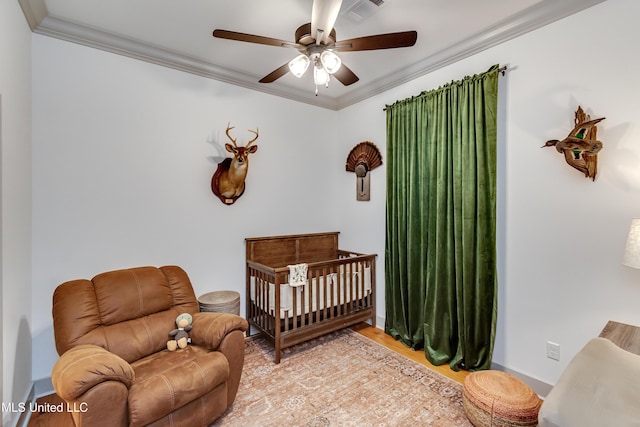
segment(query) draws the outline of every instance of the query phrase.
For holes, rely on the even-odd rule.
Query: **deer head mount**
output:
[[[218,164],[217,169],[212,178],[211,187],[213,192],[224,204],[229,205],[233,204],[244,192],[245,188],[245,181],[249,164],[249,154],[255,153],[258,149],[258,145],[252,145],[259,137],[258,129],[248,131],[256,135],[244,146],[237,146],[237,139],[230,136],[230,131],[235,128],[228,125],[225,134],[233,144],[225,143],[225,149],[229,152],[233,154],[233,158],[228,157]]]

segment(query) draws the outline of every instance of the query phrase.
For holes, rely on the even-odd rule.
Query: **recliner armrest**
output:
[[[129,389],[135,377],[133,369],[125,360],[101,347],[94,345],[87,344],[74,347],[62,354],[54,366],[52,372],[52,382],[57,395],[68,401],[76,399],[97,384],[108,381],[117,381],[122,383]]]
[[[199,312],[193,314],[193,321],[190,335],[192,343],[212,350],[216,350],[226,335],[237,329],[245,333],[248,329],[248,322],[243,318],[233,314],[213,312]]]

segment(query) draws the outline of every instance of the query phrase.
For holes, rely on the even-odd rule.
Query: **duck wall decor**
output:
[[[585,177],[590,178],[594,181],[597,173],[598,153],[602,149],[603,145],[601,141],[597,140],[597,124],[606,118],[604,117],[593,119],[579,106],[575,113],[574,124],[574,128],[564,140],[548,140],[542,147],[548,147],[555,146],[556,150],[563,155],[567,164],[583,173]]]

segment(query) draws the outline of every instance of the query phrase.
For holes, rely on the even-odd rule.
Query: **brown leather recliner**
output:
[[[201,312],[188,276],[179,266],[159,267],[142,267],[103,273],[90,280],[76,280],[63,283],[55,290],[53,298],[53,318],[56,347],[60,357],[52,369],[52,381],[57,395],[65,400],[77,426],[140,426],[145,425],[206,426],[222,415],[235,399],[244,362],[244,332],[249,328],[246,320],[233,314]],[[166,349],[170,331],[176,328],[176,316],[185,312],[192,314],[191,345],[171,352]]]

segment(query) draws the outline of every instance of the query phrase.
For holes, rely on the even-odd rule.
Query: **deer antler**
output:
[[[257,140],[259,136],[258,127],[257,127],[255,131],[251,130],[248,130],[251,132],[255,134],[256,135],[253,139],[249,141],[245,147],[248,148],[253,142]]]
[[[228,122],[228,125],[226,130],[226,134],[228,138],[232,141],[234,146],[237,147],[236,140],[237,139],[232,138],[230,134],[229,133],[230,130],[234,129],[234,127],[230,127],[230,122]]]

